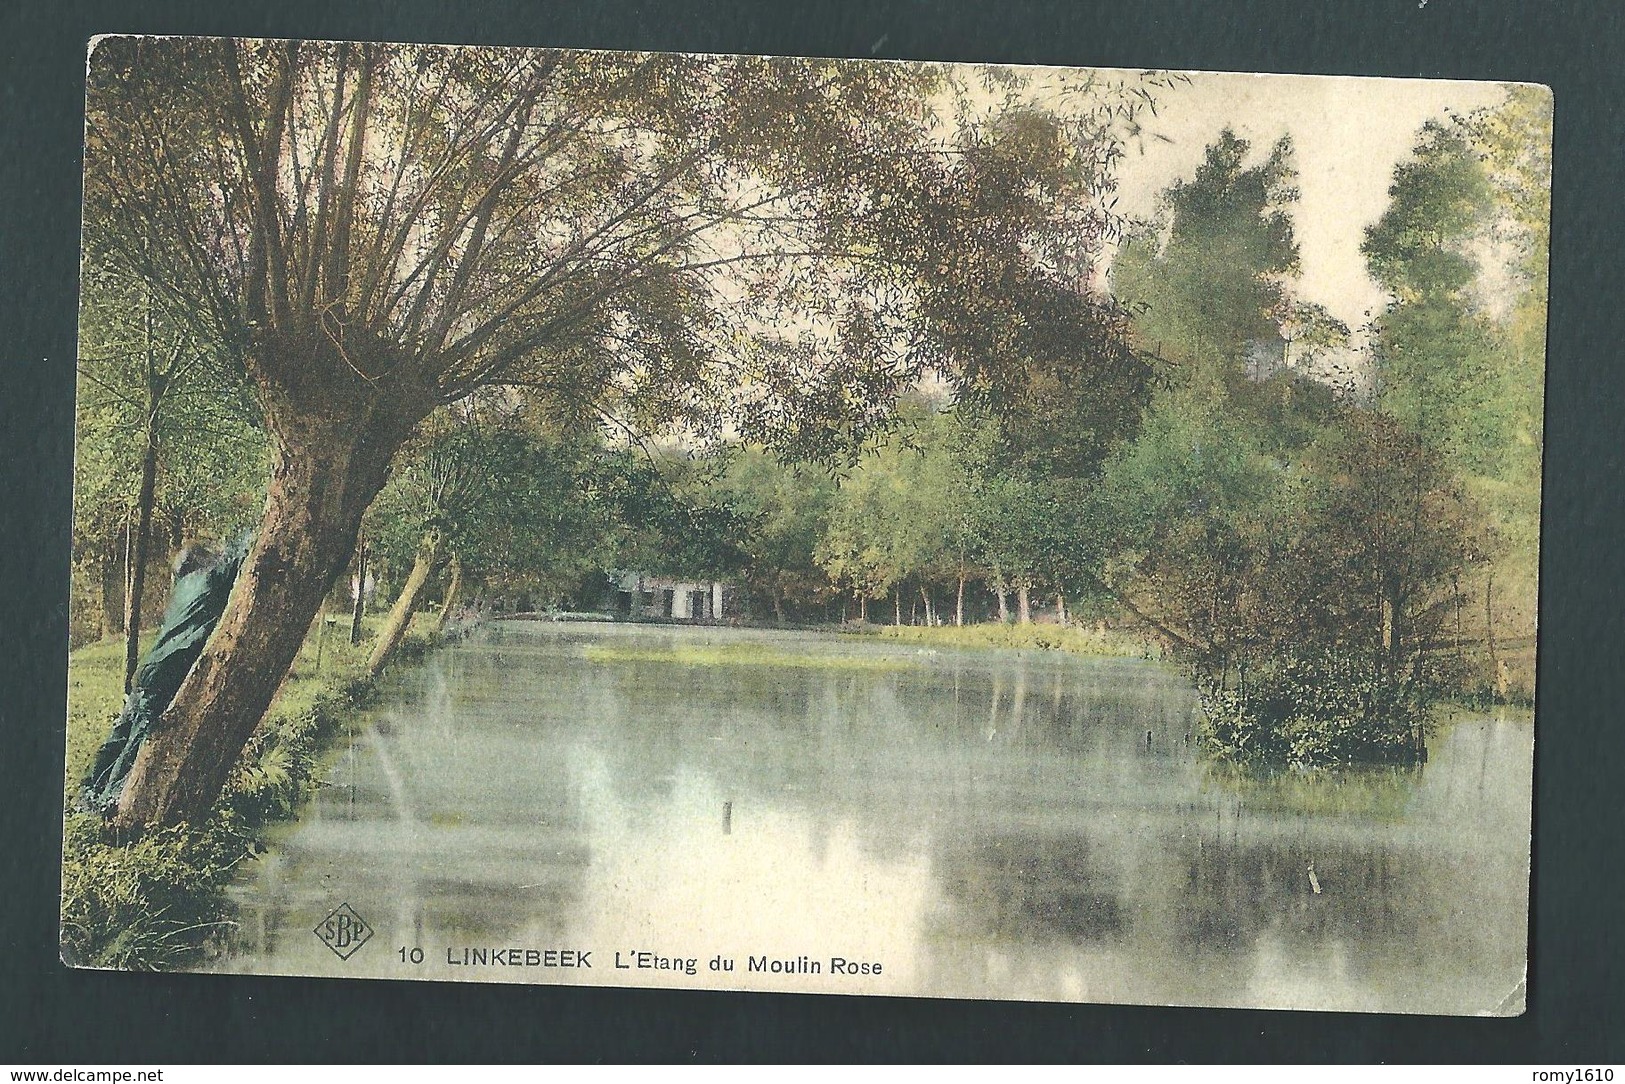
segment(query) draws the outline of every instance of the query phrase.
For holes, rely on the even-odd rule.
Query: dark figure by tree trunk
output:
[[[99,751],[82,789],[86,806],[106,814],[115,808],[127,777],[154,722],[166,710],[224,611],[248,545],[246,535],[219,557],[197,546],[182,551],[175,564],[176,579],[157,640],[136,672],[127,700],[109,735]]]

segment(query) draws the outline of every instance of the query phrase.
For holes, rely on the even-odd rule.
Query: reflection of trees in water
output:
[[[1178,898],[1174,928],[1183,947],[1198,953],[1249,952],[1266,932],[1304,951],[1316,950],[1335,940],[1359,945],[1358,959],[1374,949],[1378,956],[1414,951],[1427,923],[1426,905],[1417,901],[1434,897],[1422,889],[1429,872],[1414,852],[1333,840],[1249,843],[1211,838],[1175,841],[1174,859],[1184,872],[1183,890]],[[1308,875],[1311,863],[1316,876],[1313,883]]]
[[[1300,771],[1260,768],[1223,761],[1209,761],[1203,768],[1204,783],[1213,789],[1237,796],[1251,813],[1306,814],[1316,816],[1356,816],[1390,823],[1402,820],[1411,799],[1421,783],[1428,766],[1377,766],[1335,770]]]
[[[989,814],[1022,817],[1023,807],[963,811],[952,804],[986,798],[1026,802],[1042,813],[1073,794],[1005,794],[986,785],[998,770],[1022,780],[1046,765],[1044,783],[1069,769],[1110,771],[1112,785],[1185,788],[1165,761],[1198,764],[1200,752],[1185,743],[1194,699],[1175,679],[1150,667],[1097,666],[997,654],[891,671],[736,665],[696,666],[640,661],[591,666],[555,647],[538,650],[516,636],[499,662],[494,651],[472,652],[460,660],[463,694],[478,699],[487,687],[511,686],[515,667],[532,667],[549,698],[570,706],[561,734],[583,734],[606,759],[608,787],[635,806],[670,795],[674,771],[682,766],[713,773],[742,818],[760,801],[800,811],[821,823],[855,820],[878,840],[911,835],[918,826],[986,822]],[[1322,883],[1367,883],[1356,852],[1279,855],[1277,849],[1188,844],[1173,842],[1188,887],[1211,884],[1228,903],[1206,909],[1188,894],[1181,906],[1195,943],[1233,940],[1217,913],[1234,909],[1236,930],[1264,923],[1280,901],[1310,893],[1305,864],[1314,859]],[[950,864],[970,868],[992,863],[986,876],[1007,877],[1059,915],[1079,910],[1065,905],[1060,888],[1087,869],[1088,843],[1081,839],[984,838],[957,852]],[[1400,809],[1421,776],[1389,774],[1324,786],[1295,779],[1254,781],[1239,795],[1248,810],[1264,814],[1338,814]],[[1152,803],[1174,821],[1198,820],[1211,803],[1168,796]],[[1236,793],[1237,780],[1208,780],[1218,791]],[[978,793],[957,789],[974,774],[984,785]],[[1237,854],[1238,867],[1227,872],[1221,854]],[[1347,902],[1319,909],[1332,919]],[[1105,928],[1117,920],[1078,920]],[[1181,881],[1181,870],[1169,869],[1169,882]],[[1150,840],[1120,846],[1157,848]],[[1375,884],[1393,875],[1374,870]]]
[[[298,836],[315,848],[284,847],[290,882],[343,877],[357,906],[394,932],[434,930],[480,938],[503,936],[541,913],[561,921],[581,908],[583,875],[592,857],[579,838],[586,819],[579,786],[557,755],[557,745],[513,674],[543,661],[523,643],[499,643],[468,650],[460,646],[433,654],[422,666],[400,667],[390,674],[343,786],[323,789],[307,819],[361,821],[361,831]],[[579,681],[560,675],[566,699],[580,694]],[[313,867],[309,873],[294,872],[303,863]]]
[[[1489,917],[1484,929],[1463,933],[1436,881],[1447,874],[1434,869],[1421,852],[1333,840],[1247,843],[1228,838],[1181,839],[1177,833],[1124,833],[1096,825],[1072,837],[1011,832],[937,841],[932,868],[951,909],[954,941],[1040,951],[1031,966],[1042,968],[1067,959],[1066,950],[1109,950],[1120,966],[1143,972],[1145,982],[1174,981],[1173,993],[1223,1001],[1253,976],[1257,954],[1268,941],[1312,967],[1338,945],[1350,981],[1414,973],[1418,959],[1457,960],[1465,967],[1494,956],[1500,923]],[[1312,861],[1322,892],[1314,893],[1307,871]]]
[[[417,882],[415,931],[421,941],[424,930],[432,930],[449,939],[458,939],[472,943],[499,943],[522,933],[526,944],[561,943],[575,930],[579,915],[592,908],[593,901],[584,899],[585,876],[592,856],[586,847],[576,847],[560,855],[558,862],[543,870],[497,869],[497,881],[475,884],[458,877],[423,877]],[[520,885],[511,884],[516,873],[525,879]]]
[[[838,666],[693,665],[635,660],[593,665],[578,657],[575,638],[523,629],[465,653],[460,695],[469,707],[512,711],[517,673],[526,673],[534,700],[519,710],[557,731],[555,742],[589,747],[606,769],[602,781],[631,810],[654,814],[664,807],[684,771],[711,781],[743,825],[754,812],[771,806],[805,820],[820,837],[842,823],[857,827],[861,845],[872,854],[917,853],[919,840],[955,822],[979,826],[1023,818],[1030,809],[1066,822],[1080,777],[1108,768],[1118,787],[1166,774],[1158,759],[1192,752],[1176,740],[1187,727],[1192,695],[1172,676],[1147,666],[993,653],[934,659],[900,669],[855,669]],[[787,637],[777,646],[793,652],[798,642]],[[563,707],[566,721],[543,720]],[[1143,741],[1148,729],[1157,735],[1154,749]]]
[[[1171,676],[1148,667],[993,655],[943,659],[901,670],[650,663],[586,664],[570,647],[527,635],[441,654],[439,677],[402,689],[424,707],[447,695],[459,716],[413,749],[424,783],[443,803],[456,779],[434,778],[424,758],[463,757],[462,787],[476,764],[493,782],[513,778],[517,761],[529,776],[522,793],[474,798],[473,815],[548,822],[567,840],[581,797],[572,793],[572,758],[584,756],[602,772],[595,780],[635,818],[670,818],[679,778],[717,799],[716,830],[722,832],[721,802],[731,800],[736,834],[769,809],[804,827],[816,862],[838,834],[880,860],[917,859],[926,846],[953,942],[1020,960],[1035,973],[1066,959],[1066,946],[1098,950],[1147,988],[1223,1002],[1271,950],[1309,965],[1335,948],[1353,974],[1378,984],[1427,966],[1472,968],[1521,950],[1507,930],[1497,879],[1503,868],[1468,845],[1433,836],[1410,802],[1426,777],[1436,804],[1447,757],[1420,771],[1349,776],[1236,778],[1203,771],[1199,750],[1184,741],[1193,708],[1192,695]],[[526,873],[499,871],[531,888],[464,889],[453,858],[440,873],[421,872],[425,895],[449,900],[432,920],[466,928],[489,912],[494,936],[508,913],[530,915],[541,930],[594,903],[577,899],[584,854]],[[394,740],[407,745],[408,704]],[[1312,861],[1323,892],[1314,894],[1306,869]]]
[[[855,797],[866,807],[877,782],[902,793],[932,787],[925,811],[956,799],[972,770],[1002,771],[1030,763],[1061,767],[1080,758],[1145,757],[1144,732],[1184,733],[1190,695],[1156,671],[1111,675],[1110,681],[1080,669],[991,660],[983,665],[929,666],[893,671],[743,666],[692,667],[635,662],[599,669],[595,688],[581,688],[582,718],[597,733],[624,732],[627,742],[603,742],[602,749],[615,760],[616,787],[685,760],[767,789],[812,788],[818,801],[832,809]],[[1190,751],[1159,737],[1156,752]]]
[[[965,911],[961,923],[998,941],[1029,942],[1037,937],[1048,940],[1058,936],[1074,943],[1120,939],[1131,921],[1122,899],[1119,874],[1103,864],[1083,837],[1046,837],[1012,834],[949,841],[932,858],[942,891]]]

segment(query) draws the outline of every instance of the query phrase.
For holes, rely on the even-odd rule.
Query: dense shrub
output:
[[[1364,763],[1407,763],[1423,758],[1430,706],[1437,697],[1437,679],[1411,671],[1396,673],[1347,651],[1289,655],[1230,689],[1205,681],[1198,686],[1205,717],[1204,736],[1221,754],[1239,760],[1318,767]]]
[[[1299,416],[1302,432],[1283,426],[1267,410],[1266,388],[1247,386],[1216,394],[1191,388],[1172,396],[1135,445],[1109,463],[1098,519],[1108,525],[1113,556],[1105,572],[1121,600],[1169,642],[1201,691],[1210,741],[1228,756],[1280,765],[1421,760],[1426,712],[1444,693],[1461,690],[1460,675],[1440,668],[1459,584],[1488,553],[1492,538],[1482,509],[1463,489],[1438,451],[1379,412],[1319,390],[1316,411]]]
[[[367,682],[349,680],[321,692],[306,706],[267,722],[250,741],[222,801],[250,825],[289,818],[313,783],[319,760],[346,714],[365,703],[371,692]]]

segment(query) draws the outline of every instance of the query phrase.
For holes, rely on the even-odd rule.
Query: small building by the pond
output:
[[[644,617],[686,620],[712,620],[741,616],[736,590],[732,585],[717,580],[684,580],[638,571],[624,571],[612,574],[614,590],[614,611],[619,615],[636,618]]]

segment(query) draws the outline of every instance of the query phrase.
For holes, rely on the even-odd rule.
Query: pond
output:
[[[241,926],[217,969],[277,973],[1449,1013],[1514,1013],[1523,1009],[1533,728],[1526,719],[1462,716],[1439,728],[1423,768],[1259,777],[1216,766],[1197,748],[1195,696],[1176,672],[1156,662],[1035,652],[937,649],[836,633],[622,624],[511,621],[488,624],[392,678],[378,703],[342,734],[321,790],[234,889]],[[343,903],[366,927],[323,923]]]

